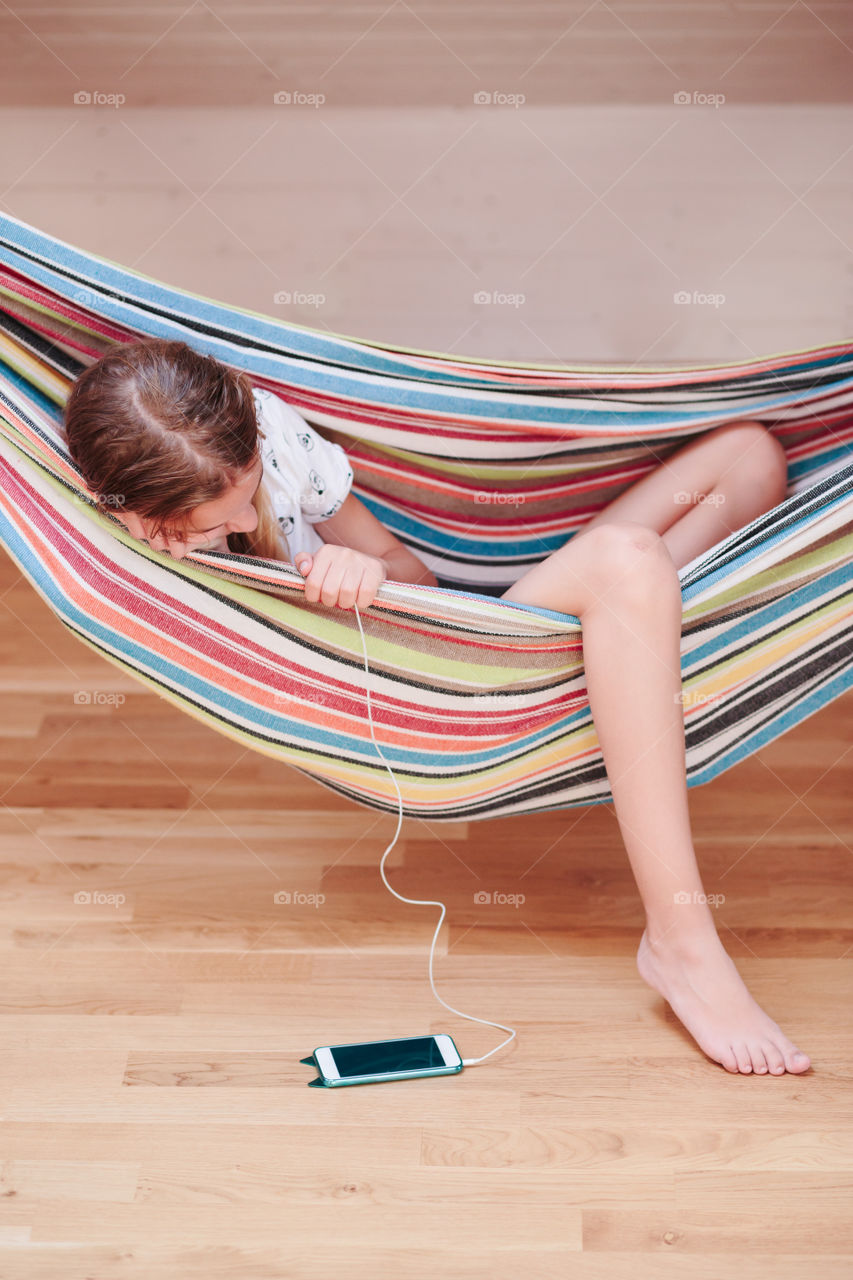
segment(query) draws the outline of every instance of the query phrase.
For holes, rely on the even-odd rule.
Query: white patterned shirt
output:
[[[314,553],[325,544],[312,525],[330,518],[338,512],[350,491],[354,474],[343,447],[323,438],[302,417],[294,407],[267,389],[254,387],[253,394],[259,425],[265,436],[259,442],[263,468],[262,482],[271,499],[275,513],[290,550],[291,562],[298,551]]]

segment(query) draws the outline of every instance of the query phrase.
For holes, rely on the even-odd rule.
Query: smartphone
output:
[[[314,1051],[314,1060],[319,1070],[322,1084],[333,1087],[453,1074],[464,1069],[461,1057],[451,1037],[445,1033],[419,1037],[318,1047]]]

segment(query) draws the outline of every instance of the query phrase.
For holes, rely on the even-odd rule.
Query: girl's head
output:
[[[128,514],[145,521],[150,541],[164,537],[183,552],[227,537],[231,551],[288,560],[289,552],[260,479],[263,470],[258,447],[259,430],[249,376],[198,352],[182,341],[144,339],[113,348],[84,370],[72,386],[64,411],[64,426],[70,453],[99,506],[127,523]]]

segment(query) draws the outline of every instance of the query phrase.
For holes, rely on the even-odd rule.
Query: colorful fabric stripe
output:
[[[746,416],[759,418],[783,443],[790,464],[787,500],[682,568],[682,668],[688,783],[707,782],[850,688],[853,676],[853,342],[703,368],[565,367],[488,362],[391,347],[307,329],[173,289],[0,214],[0,535],[13,558],[64,624],[85,643],[212,728],[308,774],[361,804],[396,813],[396,792],[369,734],[361,641],[354,612],[305,603],[301,576],[289,565],[217,552],[197,552],[179,563],[133,539],[119,522],[97,512],[61,438],[61,408],[78,371],[113,344],[153,335],[184,339],[284,396],[325,436],[344,446],[354,469],[353,491],[435,570],[440,588],[386,582],[364,621],[375,734],[398,779],[406,815],[442,819],[477,818],[602,802],[612,798],[586,696],[578,618],[493,598],[683,441],[712,426]]]

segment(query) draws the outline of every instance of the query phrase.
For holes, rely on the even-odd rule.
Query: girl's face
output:
[[[167,550],[176,559],[181,559],[191,550],[217,543],[233,532],[251,532],[257,527],[258,517],[252,501],[260,484],[263,472],[263,465],[259,457],[241,480],[229,488],[222,496],[197,506],[182,523],[171,527],[167,521],[162,536],[150,540],[148,534],[153,522],[130,512],[122,514],[114,509],[113,513],[125,523],[132,535],[146,541],[156,550]]]

